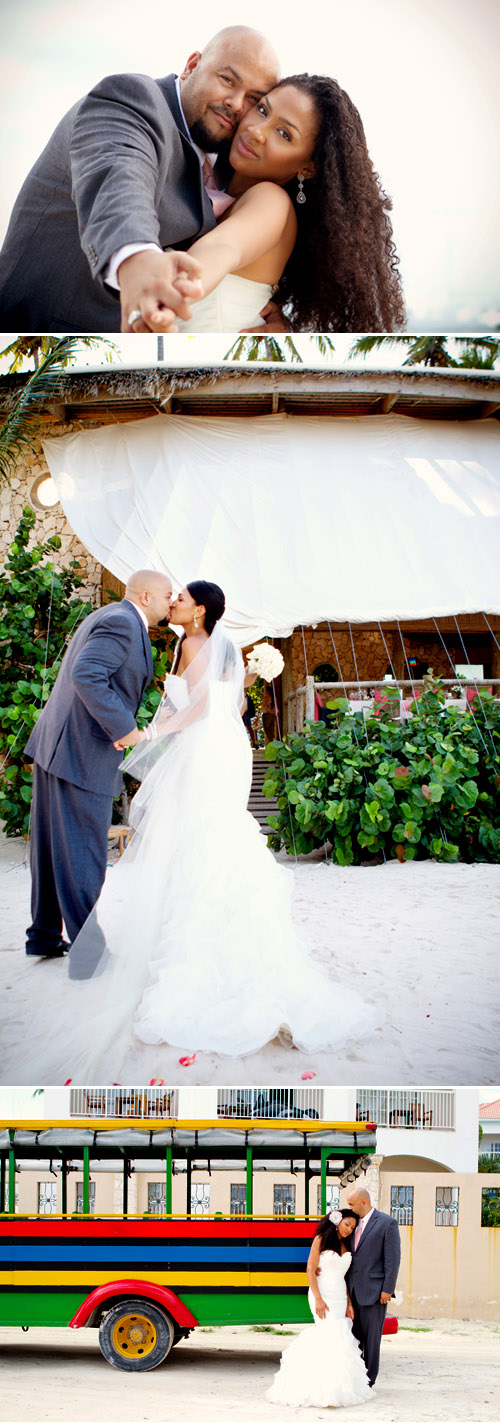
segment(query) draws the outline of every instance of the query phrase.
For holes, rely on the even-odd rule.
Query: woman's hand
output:
[[[176,318],[189,321],[191,314],[190,301],[199,300],[203,294],[200,278],[201,269],[199,263],[187,253],[173,250],[168,252],[146,250],[134,254],[123,261],[118,270],[122,319],[121,332],[168,332],[176,329]]]
[[[124,750],[130,747],[134,746],[147,739],[145,730],[140,730],[136,727],[129,733],[113,743],[115,750]]]
[[[315,1299],[315,1312],[318,1318],[322,1319],[326,1318],[326,1315],[329,1311],[329,1307],[319,1294]]]

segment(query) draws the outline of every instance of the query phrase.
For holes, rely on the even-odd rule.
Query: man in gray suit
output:
[[[353,1307],[346,1311],[353,1319],[353,1333],[359,1343],[371,1387],[375,1382],[379,1369],[381,1339],[387,1306],[394,1293],[400,1263],[401,1249],[398,1223],[394,1218],[373,1208],[368,1190],[360,1187],[352,1190],[347,1197],[348,1203],[360,1217],[358,1226],[347,1242],[352,1254],[352,1263],[346,1275],[346,1284]]]
[[[145,571],[130,576],[123,601],[107,605],[89,615],[72,637],[47,704],[34,727],[26,749],[27,758],[34,761],[31,845],[32,900],[32,922],[27,932],[26,953],[31,956],[60,957],[69,946],[62,939],[63,921],[71,944],[74,940],[99,896],[105,876],[113,798],[120,793],[122,782],[119,766],[124,754],[112,744],[119,740],[123,746],[134,745],[141,738],[134,720],[144,692],[154,675],[148,628],[168,619],[172,594],[171,581],[163,574]]]
[[[215,225],[213,162],[219,153],[222,167],[234,132],[243,114],[277,81],[277,60],[268,42],[254,30],[238,25],[221,31],[203,50],[191,54],[179,79],[173,74],[157,81],[137,73],[106,77],[64,116],[27,178],[15,204],[0,261],[0,329],[50,332],[167,331],[174,315],[189,320],[190,308],[173,283],[182,274],[188,278],[186,294],[200,297],[199,266],[186,252],[168,252],[165,248],[183,249]],[[224,171],[216,168],[215,180],[224,183]]]

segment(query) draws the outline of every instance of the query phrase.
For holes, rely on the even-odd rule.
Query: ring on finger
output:
[[[140,309],[134,309],[129,313],[128,320],[128,324],[130,327],[137,321],[142,319],[142,314]]]

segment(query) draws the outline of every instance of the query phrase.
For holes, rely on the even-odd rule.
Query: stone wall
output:
[[[328,662],[339,672],[339,681],[380,681],[393,668],[397,679],[409,678],[406,659],[416,658],[421,668],[411,667],[411,674],[420,677],[429,668],[433,668],[434,675],[448,679],[454,676],[454,666],[468,661],[485,666],[485,676],[500,676],[493,654],[493,641],[487,630],[483,633],[463,630],[466,657],[458,633],[448,630],[443,633],[444,646],[438,633],[426,630],[402,631],[403,644],[398,630],[383,629],[385,644],[378,630],[369,630],[358,624],[352,624],[352,641],[348,630],[340,630],[333,624],[321,623],[316,627],[296,628],[291,638],[282,640],[282,650],[288,666],[291,687],[303,686],[306,674],[312,675],[317,666]],[[465,624],[467,619],[463,618],[458,621]]]
[[[339,680],[352,681],[359,677],[360,681],[381,680],[390,669],[388,656],[379,633],[365,630],[359,626],[353,628],[354,655],[349,632],[337,630],[332,624],[332,632],[337,655],[336,657],[329,628],[326,623],[313,628],[296,629],[288,643],[289,655],[291,662],[291,678],[293,686],[304,685],[307,658],[307,672],[310,676],[318,665],[328,663],[340,671]],[[398,634],[384,632],[389,654],[394,659],[394,641]],[[283,652],[288,645],[283,640]]]
[[[35,508],[36,521],[30,541],[30,547],[55,534],[61,537],[61,548],[54,552],[53,560],[57,569],[75,559],[79,561],[84,582],[78,595],[90,600],[93,606],[99,606],[101,599],[101,566],[85,548],[75,534],[67,520],[59,504],[43,513]],[[37,438],[34,449],[28,449],[19,457],[14,475],[0,486],[0,567],[4,562],[10,545],[14,539],[18,524],[24,508],[30,501],[30,490],[37,476],[49,472],[42,450],[41,439]],[[87,427],[87,423],[76,422],[72,424],[50,425],[50,435],[65,435]],[[47,432],[47,427],[43,426],[43,437]]]

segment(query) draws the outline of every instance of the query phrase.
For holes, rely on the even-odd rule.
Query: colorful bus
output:
[[[368,1167],[375,1148],[375,1125],[368,1123],[239,1119],[206,1121],[93,1120],[76,1123],[72,1121],[0,1123],[0,1325],[97,1328],[102,1353],[117,1369],[150,1370],[165,1360],[171,1348],[197,1326],[276,1324],[310,1322],[305,1267],[319,1212],[310,1212],[310,1183],[318,1178],[320,1214],[326,1211],[329,1182],[354,1182]],[[244,1214],[196,1217],[191,1211],[193,1170],[245,1172]],[[253,1211],[255,1175],[259,1170],[304,1173],[304,1216],[257,1217]],[[33,1169],[33,1163],[57,1173],[61,1182],[62,1213],[58,1216],[16,1214],[16,1169]],[[131,1174],[146,1164],[156,1173],[164,1172],[164,1214],[136,1216],[129,1213],[129,1182]],[[91,1170],[116,1170],[121,1163],[121,1206],[120,1215],[92,1215],[90,1195]],[[81,1211],[68,1213],[68,1179],[77,1170],[82,1178]],[[185,1177],[186,1213],[171,1210],[174,1177]]]

